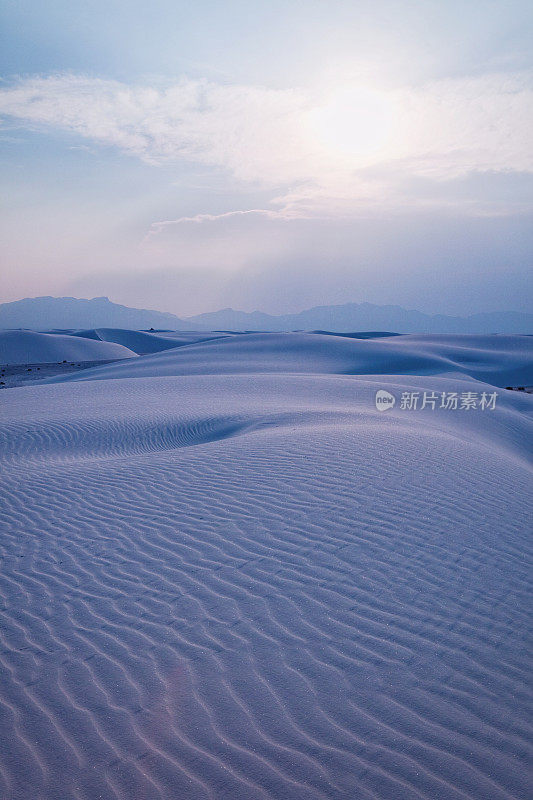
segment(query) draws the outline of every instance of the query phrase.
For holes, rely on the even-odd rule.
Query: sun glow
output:
[[[390,149],[394,117],[394,108],[390,99],[382,92],[361,87],[353,88],[346,87],[337,90],[324,105],[318,107],[312,112],[311,121],[314,135],[320,144],[333,154],[358,163],[367,163],[386,153]]]

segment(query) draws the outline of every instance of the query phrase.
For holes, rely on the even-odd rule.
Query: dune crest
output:
[[[79,338],[71,335],[52,333],[43,333],[26,330],[6,330],[0,332],[0,364],[23,364],[54,363],[64,361],[90,361],[131,358],[137,355],[134,351],[118,343],[85,338]]]

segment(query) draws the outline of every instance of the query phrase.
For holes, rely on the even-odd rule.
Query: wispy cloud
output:
[[[157,233],[166,226],[190,222],[204,222],[235,214],[252,214],[288,218],[330,213],[349,213],[359,209],[402,202],[404,181],[415,176],[435,181],[448,181],[471,172],[494,171],[533,172],[533,158],[529,135],[533,127],[533,92],[523,76],[496,75],[443,81],[383,93],[393,113],[385,146],[366,159],[328,147],[317,133],[312,121],[329,102],[326,96],[318,97],[297,89],[276,90],[253,86],[223,85],[184,78],[176,84],[164,86],[130,86],[114,81],[64,74],[50,77],[25,78],[0,91],[0,113],[27,128],[66,131],[97,144],[114,147],[153,164],[184,160],[225,170],[236,180],[274,188],[272,208],[230,212],[226,215],[203,214],[155,223],[151,233]]]
[[[25,79],[0,92],[0,114],[18,119],[25,126],[68,131],[101,144],[113,146],[151,163],[182,159],[225,168],[241,179],[276,183],[281,178],[291,180],[305,172],[303,142],[297,135],[299,117],[304,109],[305,102],[302,95],[292,90],[277,91],[254,87],[223,85],[185,79],[176,84],[162,88],[146,86],[129,86],[118,82],[70,75]]]
[[[301,212],[295,211],[292,214],[290,211],[266,209],[248,209],[244,210],[237,210],[216,214],[202,213],[192,216],[183,216],[173,220],[166,220],[152,223],[148,232],[143,241],[145,243],[149,241],[153,237],[163,233],[166,229],[182,225],[191,224],[198,224],[208,222],[218,222],[241,217],[251,217],[249,216],[261,217],[272,220],[286,220],[304,217],[306,215]]]

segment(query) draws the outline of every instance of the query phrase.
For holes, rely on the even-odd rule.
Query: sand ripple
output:
[[[526,648],[531,580],[527,498],[531,473],[504,448],[490,453],[482,436],[462,436],[446,417],[378,418],[370,406],[349,401],[354,378],[253,378],[212,377],[208,395],[202,378],[168,378],[157,388],[142,380],[16,389],[4,393],[1,570],[0,796],[14,800],[117,799],[348,800],[419,798],[505,800],[532,796],[527,769],[531,756],[531,661]],[[502,409],[489,420],[500,438],[526,431],[520,411]]]

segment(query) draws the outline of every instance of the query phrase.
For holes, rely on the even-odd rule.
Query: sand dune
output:
[[[365,340],[310,333],[267,333],[236,336],[193,343],[179,349],[174,349],[132,362],[97,367],[73,378],[84,380],[172,375],[239,373],[275,373],[360,374],[463,374],[501,387],[519,381],[533,383],[533,346],[531,337],[518,335],[478,336],[440,335],[422,336],[409,335]]]
[[[494,385],[474,379],[490,373],[498,382],[511,372],[525,378],[530,362],[528,337],[400,337],[376,342],[298,334],[244,336],[182,347],[77,374],[78,380],[4,391],[0,438],[3,535],[0,724],[0,795],[13,799],[182,800],[368,800],[524,800],[532,795],[527,766],[531,756],[531,655],[525,644],[531,617],[530,464],[531,396],[498,389],[495,410],[375,409],[375,392],[493,392]],[[389,374],[354,375],[356,369]]]
[[[73,336],[96,339],[108,342],[114,342],[124,346],[138,354],[153,353],[192,343],[220,338],[221,334],[192,333],[168,331],[162,332],[136,331],[117,328],[100,328],[73,332]]]
[[[131,358],[137,354],[132,350],[120,344],[98,340],[79,338],[67,334],[41,333],[25,330],[0,331],[0,364],[27,364],[52,363],[64,360],[71,361],[90,361]]]

